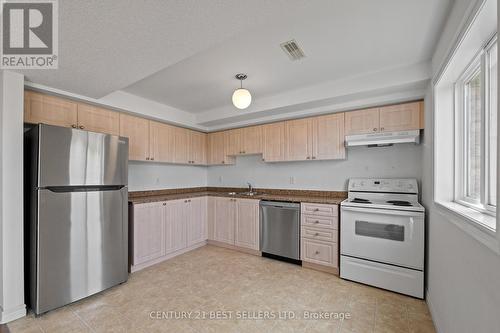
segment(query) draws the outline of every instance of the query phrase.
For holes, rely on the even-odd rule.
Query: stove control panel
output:
[[[349,180],[348,190],[351,191],[367,192],[398,193],[405,193],[418,194],[418,187],[416,179],[393,179],[383,178],[379,179],[367,178],[353,178]]]

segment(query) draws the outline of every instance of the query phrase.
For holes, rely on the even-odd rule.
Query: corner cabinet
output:
[[[259,249],[259,200],[222,197],[213,197],[208,199],[208,231],[208,239],[232,246],[258,251]]]
[[[153,203],[137,204],[130,205],[131,211],[129,215],[132,216],[130,249],[131,253],[131,271],[133,272],[170,258],[177,255],[206,244],[207,236],[207,197],[198,197],[196,198],[184,199]]]

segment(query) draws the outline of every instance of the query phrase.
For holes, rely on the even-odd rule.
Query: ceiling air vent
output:
[[[305,57],[304,53],[295,40],[291,40],[286,42],[280,44],[280,45],[283,50],[289,57],[292,61],[293,61],[301,59]]]

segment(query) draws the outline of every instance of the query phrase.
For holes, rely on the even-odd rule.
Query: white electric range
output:
[[[424,207],[418,203],[418,187],[416,179],[349,179],[348,198],[341,203],[340,277],[409,295],[420,298],[424,298],[424,264],[425,240]]]

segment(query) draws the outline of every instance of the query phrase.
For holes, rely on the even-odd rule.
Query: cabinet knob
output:
[[[319,233],[316,232],[314,235],[315,236],[319,236]]]
[[[382,128],[380,128],[381,131],[385,131],[384,130],[383,126]]]
[[[191,202],[191,199],[189,199],[188,202]]]
[[[320,253],[319,251],[315,251],[315,253],[316,255]]]
[[[166,206],[166,203],[163,203],[163,206]]]
[[[80,129],[84,129],[84,126],[80,125],[79,127]]]
[[[241,153],[245,154],[247,152],[244,151]]]
[[[77,125],[73,125],[75,124],[71,125],[72,128],[77,128]]]
[[[315,208],[316,209],[312,210],[316,212],[319,211],[319,208]]]
[[[314,157],[313,155],[312,159],[316,159],[315,155]]]
[[[150,160],[154,160],[153,156],[152,158],[151,156]]]
[[[316,224],[320,222],[317,220],[315,220],[314,223],[316,223]]]
[[[373,128],[373,130],[375,133],[378,129],[377,128]]]
[[[149,160],[151,158],[147,157],[146,156],[146,160]]]
[[[308,156],[305,158],[309,160],[311,158]]]
[[[225,164],[225,161],[220,162],[223,164]]]

